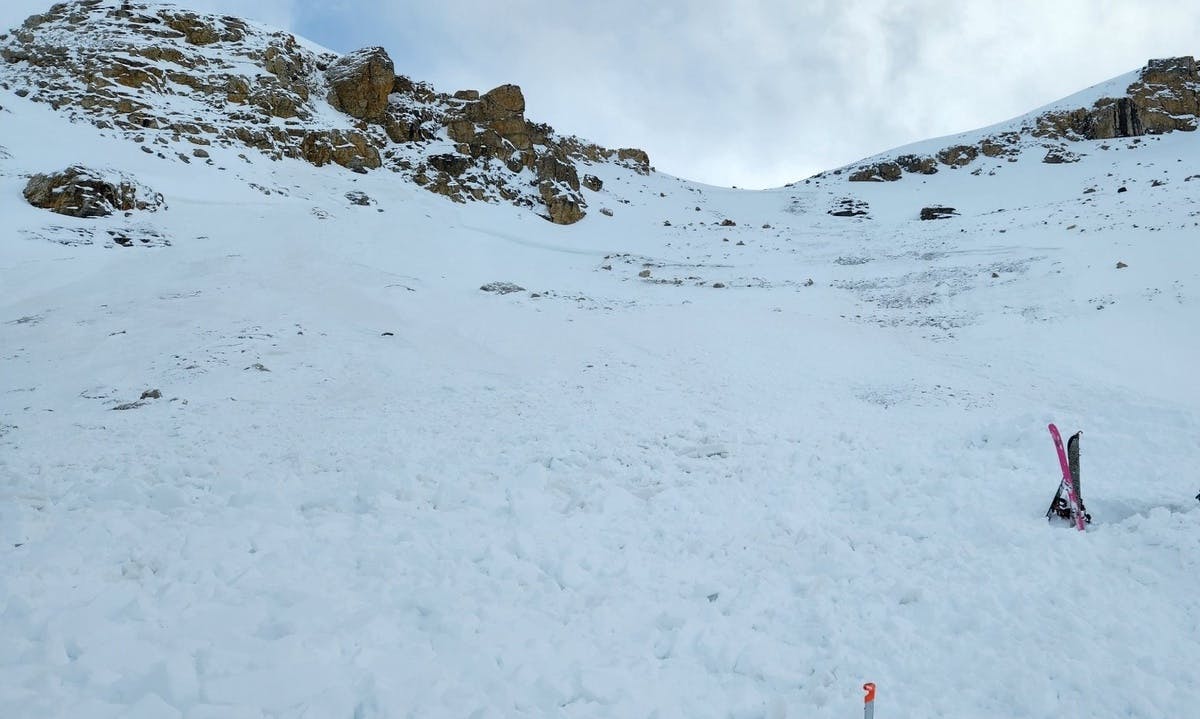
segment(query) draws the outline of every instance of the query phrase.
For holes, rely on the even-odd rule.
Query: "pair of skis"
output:
[[[1047,519],[1054,516],[1066,519],[1076,527],[1078,531],[1084,531],[1086,524],[1091,523],[1091,518],[1083,505],[1080,482],[1079,445],[1082,432],[1077,432],[1069,438],[1067,448],[1064,448],[1060,432],[1052,422],[1048,428],[1055,444],[1062,473],[1062,478],[1058,489],[1046,514]]]

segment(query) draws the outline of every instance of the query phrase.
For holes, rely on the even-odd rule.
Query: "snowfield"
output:
[[[605,181],[582,223],[565,228],[509,206],[453,203],[380,172],[364,175],[213,148],[213,165],[161,159],[8,93],[0,93],[0,663],[0,717],[23,718],[477,717],[836,718],[860,716],[864,681],[879,684],[876,717],[1189,717],[1200,704],[1200,504],[1200,381],[1200,154],[1193,134],[1078,144],[1078,164],[1042,165],[1042,149],[893,183],[852,183],[833,175],[762,193],[721,188],[601,164],[588,169]],[[81,221],[29,207],[20,196],[28,175],[75,163],[126,172],[165,196],[165,210]],[[1083,433],[1082,488],[1095,523],[1083,534],[1042,518],[1060,477],[1046,423]],[[843,198],[868,203],[865,217],[832,217]],[[921,207],[951,205],[958,216],[920,222]],[[488,282],[515,282],[521,292],[481,292]]]

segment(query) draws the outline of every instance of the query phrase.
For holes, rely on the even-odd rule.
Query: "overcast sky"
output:
[[[523,87],[529,118],[609,146],[643,147],[659,171],[709,183],[754,188],[780,185],[906,143],[988,125],[1022,113],[1144,64],[1149,57],[1200,54],[1200,2],[1177,0],[779,0],[608,0],[602,3],[585,0],[440,0],[189,0],[184,7],[242,15],[282,27],[341,53],[373,44],[386,47],[399,73],[432,83],[438,90],[487,89],[510,81]],[[50,1],[0,0],[0,24],[9,27],[50,5]]]

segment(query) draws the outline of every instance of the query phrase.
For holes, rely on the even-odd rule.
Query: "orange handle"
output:
[[[876,686],[874,683],[867,683],[863,685],[863,689],[866,693],[864,699],[864,703],[870,703],[875,700]]]

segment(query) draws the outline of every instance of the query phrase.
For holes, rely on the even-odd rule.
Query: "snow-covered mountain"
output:
[[[1194,463],[1199,450],[1200,152],[1183,105],[1163,132],[1141,92],[1167,67],[1183,104],[1196,66],[1167,60],[1002,125],[894,151],[772,191],[708,187],[652,171],[644,152],[604,150],[526,120],[514,88],[446,94],[397,75],[373,49],[342,58],[279,31],[166,6],[99,0],[60,5],[0,39],[0,639],[0,717],[857,717],[866,680],[879,685],[877,717],[1186,717],[1200,701],[1192,670],[1200,663],[1200,519]],[[1060,476],[1046,423],[1083,432],[1082,493],[1095,522],[1082,534],[1043,518]],[[975,147],[970,162],[942,162],[942,149]],[[1095,140],[1101,121],[1117,105],[1117,132]],[[1045,134],[1051,117],[1076,118]]]

